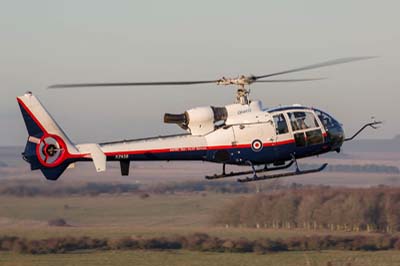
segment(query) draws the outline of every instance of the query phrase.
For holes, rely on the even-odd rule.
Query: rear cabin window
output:
[[[318,124],[313,114],[309,112],[289,112],[288,114],[291,126],[293,131],[306,130],[306,129],[317,128]]]
[[[281,134],[285,134],[289,132],[287,123],[285,118],[283,114],[278,114],[280,115],[274,115],[273,117],[276,129],[276,133],[277,135]]]

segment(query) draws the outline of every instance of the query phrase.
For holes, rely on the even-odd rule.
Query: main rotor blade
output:
[[[254,82],[259,83],[272,83],[295,82],[303,82],[310,81],[323,80],[328,78],[306,78],[304,79],[287,79],[271,80],[272,79],[266,80],[257,80]]]
[[[295,82],[304,81],[319,80],[317,79],[308,79],[276,80],[268,80],[262,81],[258,80],[274,76],[296,72],[329,66],[374,58],[376,57],[367,56],[369,57],[350,57],[337,59],[293,69],[269,74],[257,76],[245,76],[238,78],[223,78],[216,80],[187,81],[173,81],[151,82],[139,82],[105,83],[84,83],[62,84],[58,84],[52,85],[48,87],[49,89],[64,88],[87,87],[95,87],[128,86],[155,86],[166,85],[164,86],[173,85],[187,85],[204,84],[215,83],[218,85],[231,85],[250,84],[254,82]]]
[[[202,81],[176,81],[154,82],[134,82],[112,83],[86,83],[64,84],[55,84],[48,87],[48,89],[65,88],[86,87],[101,87],[122,86],[145,86],[172,85],[187,85],[200,84],[215,83],[218,81],[216,80],[212,80],[204,81],[206,80]]]
[[[355,61],[365,60],[375,58],[375,56],[367,56],[363,57],[353,57],[341,58],[333,60],[323,62],[298,68],[293,69],[274,73],[263,75],[258,76],[254,76],[255,81],[256,80],[279,75],[285,74],[302,71],[319,68],[330,66],[334,65],[347,63]]]

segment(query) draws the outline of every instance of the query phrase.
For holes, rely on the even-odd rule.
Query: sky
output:
[[[27,134],[15,97],[28,90],[36,94],[74,143],[97,142],[183,132],[178,126],[162,124],[164,112],[180,113],[192,107],[209,105],[222,106],[233,102],[235,87],[216,86],[212,84],[176,87],[124,87],[47,90],[47,86],[56,83],[145,81],[217,79],[223,76],[236,76],[240,74],[260,75],[338,58],[352,56],[380,56],[375,59],[285,75],[281,78],[328,78],[312,82],[273,84],[252,84],[250,98],[262,100],[265,107],[298,103],[323,109],[339,120],[349,136],[373,116],[386,122],[380,130],[363,132],[362,138],[391,138],[400,133],[399,110],[400,90],[400,16],[400,1],[345,0],[329,1],[312,0],[306,1],[215,1],[210,0],[194,1],[146,1],[62,0],[12,1],[0,0],[0,145],[24,145]]]

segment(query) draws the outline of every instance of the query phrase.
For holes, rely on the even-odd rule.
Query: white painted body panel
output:
[[[49,113],[36,97],[30,93],[26,93],[26,94],[17,98],[23,102],[37,120],[41,122],[39,123],[44,127],[48,134],[56,135],[63,139],[67,146],[68,150],[71,154],[78,154],[80,153],[72,142],[63,131],[59,125],[54,120]]]
[[[117,152],[123,153],[133,151],[149,151],[160,150],[181,151],[185,150],[189,148],[205,148],[207,144],[206,138],[202,136],[182,135],[177,136],[157,137],[153,138],[134,140],[123,141],[111,143],[100,144],[102,151],[106,154]]]

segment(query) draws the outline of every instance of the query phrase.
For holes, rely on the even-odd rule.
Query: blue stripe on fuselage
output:
[[[180,151],[172,152],[168,152],[152,153],[150,152],[142,154],[128,154],[124,155],[123,153],[116,155],[108,156],[106,160],[111,161],[127,160],[138,161],[188,161],[186,160],[194,161],[199,160],[199,161],[222,162],[215,159],[216,152],[225,151],[229,153],[230,159],[224,163],[231,164],[235,164],[239,165],[246,164],[248,160],[255,164],[264,164],[290,160],[293,153],[296,158],[300,158],[325,153],[330,151],[331,149],[322,147],[327,145],[326,143],[305,147],[297,148],[295,143],[290,143],[277,146],[273,146],[263,147],[262,151],[256,152],[249,148],[233,148],[217,150]]]

